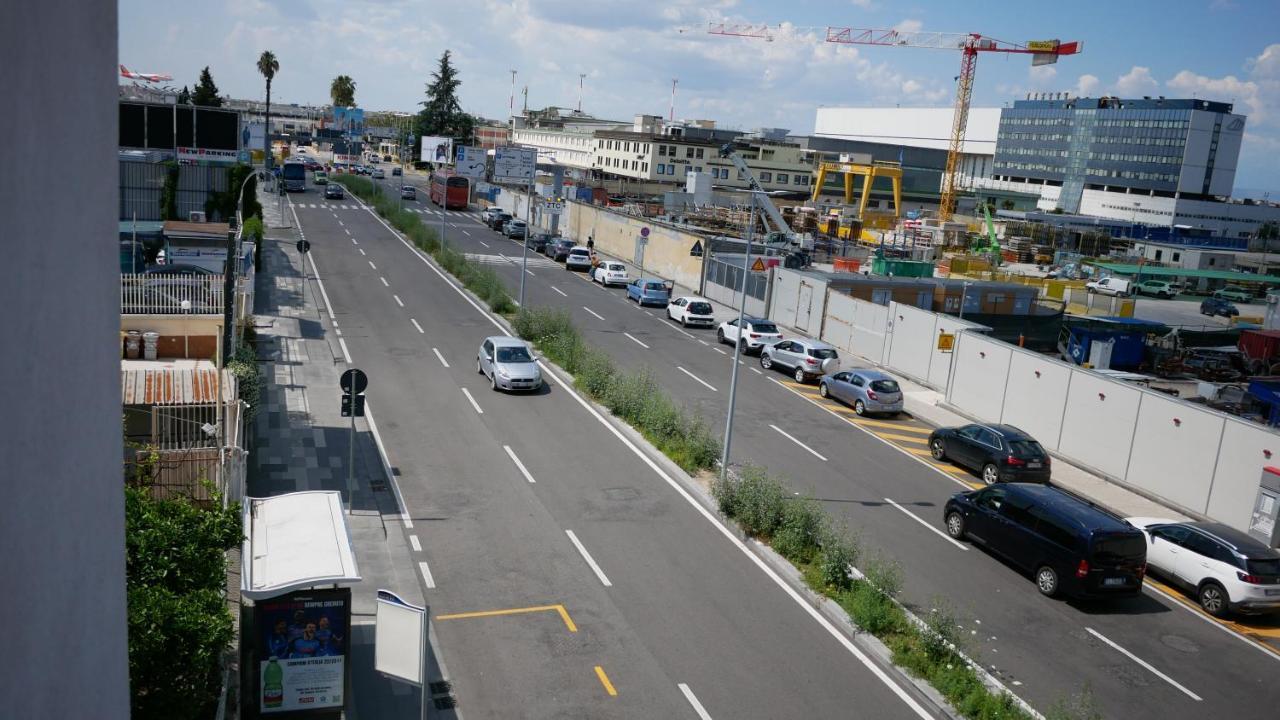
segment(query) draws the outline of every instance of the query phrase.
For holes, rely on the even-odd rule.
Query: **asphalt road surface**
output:
[[[815,398],[812,386],[798,386],[783,374],[762,371],[749,356],[740,375],[733,462],[758,462],[784,478],[799,492],[812,494],[860,535],[865,552],[897,560],[904,567],[905,600],[923,612],[943,601],[965,616],[971,652],[1021,695],[1041,709],[1088,686],[1106,717],[1161,718],[1273,718],[1280,691],[1273,679],[1280,668],[1280,623],[1268,619],[1220,623],[1200,613],[1181,593],[1153,582],[1140,598],[1106,603],[1078,603],[1039,597],[1029,579],[977,548],[953,543],[941,535],[941,508],[950,494],[973,486],[977,479],[961,470],[933,463],[926,455],[921,424],[911,420],[851,420],[847,410]],[[624,367],[650,367],[666,390],[720,428],[727,406],[731,347],[716,345],[714,331],[685,329],[666,321],[664,308],[637,308],[620,289],[604,289],[531,253],[526,290],[529,305],[554,305],[568,309],[588,340],[609,352]],[[434,226],[444,219],[450,243],[498,269],[514,292],[520,278],[520,245],[486,229],[474,213],[441,213],[421,195],[412,207]],[[463,342],[468,353],[490,329],[477,326]],[[420,284],[430,280],[430,271],[401,259],[396,263],[416,272]],[[635,458],[620,458],[618,467],[636,464]],[[510,398],[526,405],[530,398]]]
[[[1161,299],[1146,297],[1137,297],[1135,307],[1135,318],[1158,322],[1173,326],[1184,326],[1193,328],[1218,329],[1232,327],[1226,317],[1212,317],[1200,314],[1199,308],[1202,299]],[[1265,306],[1261,304],[1236,304],[1242,316],[1265,317]]]

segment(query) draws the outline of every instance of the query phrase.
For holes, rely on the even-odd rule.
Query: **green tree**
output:
[[[191,94],[189,88],[184,85],[181,91],[178,93],[177,100],[177,105],[189,105],[191,102]]]
[[[334,107],[355,107],[354,95],[356,90],[356,83],[352,78],[346,75],[339,75],[332,80],[330,90],[331,99]]]
[[[262,52],[257,62],[257,68],[260,74],[265,78],[266,90],[265,124],[264,133],[264,163],[267,168],[272,167],[272,158],[270,150],[271,144],[270,138],[271,120],[270,116],[271,102],[271,88],[274,77],[279,68],[279,62],[271,51],[267,50]]]
[[[200,73],[199,80],[191,97],[192,104],[197,106],[216,107],[221,107],[223,103],[216,85],[213,80],[208,65]]]
[[[461,84],[457,71],[451,63],[451,52],[447,50],[441,56],[438,66],[426,88],[426,99],[419,104],[423,107],[416,118],[416,132],[419,138],[423,136],[437,136],[452,137],[457,143],[468,144],[473,141],[475,118],[462,110],[456,93]]]
[[[248,185],[244,188],[241,212],[244,219],[262,215],[262,208],[256,197],[256,178],[249,178],[254,172],[253,166],[244,164],[236,164],[228,169],[226,190],[210,193],[204,207],[206,214],[210,220],[219,219],[223,221],[231,221],[235,215],[237,198],[240,197],[240,189],[248,177]]]

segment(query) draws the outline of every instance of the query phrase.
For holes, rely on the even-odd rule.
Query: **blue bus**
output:
[[[306,188],[306,168],[303,162],[286,161],[283,166],[282,175],[286,191],[291,192],[305,192]]]

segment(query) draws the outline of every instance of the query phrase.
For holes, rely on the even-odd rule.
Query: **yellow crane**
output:
[[[842,44],[958,50],[962,53],[956,93],[955,108],[941,195],[939,217],[941,222],[948,222],[955,211],[960,160],[967,124],[978,53],[989,52],[1032,55],[1032,65],[1054,64],[1060,56],[1078,54],[1082,49],[1082,42],[1052,40],[1030,41],[1022,44],[1001,41],[976,33],[910,32],[897,30],[828,26],[825,30],[825,41]],[[782,26],[756,25],[712,22],[707,33],[714,35],[759,38],[770,40]]]

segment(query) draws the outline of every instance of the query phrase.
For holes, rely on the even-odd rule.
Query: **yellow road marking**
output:
[[[492,617],[541,612],[557,612],[570,632],[577,633],[577,628],[563,605],[557,604],[555,605],[534,606],[518,608],[438,615],[434,618],[438,621]]]
[[[922,448],[917,448],[903,447],[899,448],[913,455],[924,457],[931,456],[930,450]]]
[[[617,696],[617,692],[613,685],[610,681],[604,670],[601,666],[597,665],[594,669],[597,676],[607,693],[611,696]]]
[[[809,392],[815,394],[819,392],[818,387],[813,385],[798,383],[788,380],[779,380],[782,384]]]
[[[877,436],[885,439],[896,440],[905,442],[920,443],[924,444],[928,442],[927,438],[914,436],[880,432],[874,432]],[[926,450],[923,454],[930,454]]]
[[[900,422],[896,422],[868,419],[860,419],[853,422],[859,425],[866,425],[889,428],[901,431],[919,433],[927,435],[932,432],[932,428],[916,426]]]

